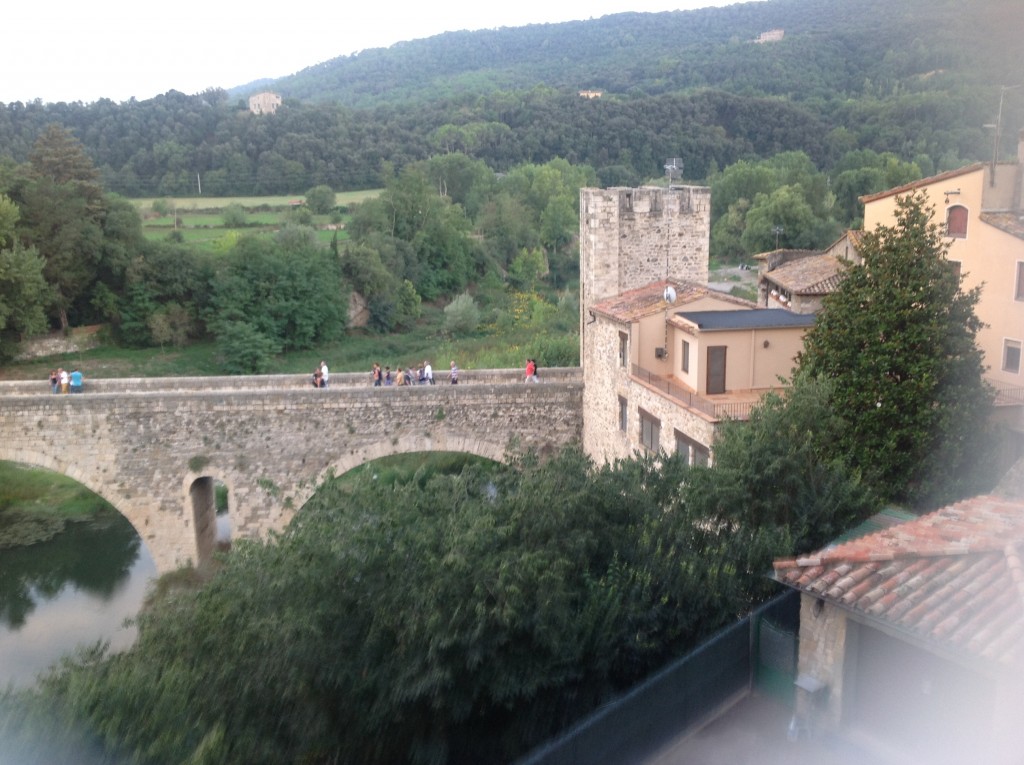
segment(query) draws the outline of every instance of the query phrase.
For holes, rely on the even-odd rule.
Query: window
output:
[[[959,284],[962,273],[962,265],[960,261],[952,260],[947,260],[946,262],[955,275]]]
[[[640,438],[642,446],[649,451],[656,452],[660,451],[660,420],[642,409],[639,410],[640,422]]]
[[[684,340],[683,339],[681,349],[681,369],[683,373],[689,373],[689,357],[690,345],[688,341]]]
[[[619,430],[625,432],[628,428],[628,403],[626,399],[620,396],[618,397],[619,411]]]
[[[1015,296],[1015,300],[1020,301],[1024,301],[1024,261],[1018,261],[1016,271]]]
[[[688,464],[692,465],[707,466],[710,461],[710,452],[708,448],[678,430],[675,430],[676,452],[685,456]]]
[[[620,367],[625,368],[628,366],[629,355],[628,346],[628,335],[624,332],[619,332],[619,359]]]
[[[961,205],[954,205],[947,209],[947,236],[957,238],[966,238],[967,234],[968,220],[968,213],[967,208]]]
[[[1003,364],[1002,369],[1007,372],[1016,373],[1020,373],[1021,351],[1021,341],[1015,340],[1005,340],[1004,345]]]

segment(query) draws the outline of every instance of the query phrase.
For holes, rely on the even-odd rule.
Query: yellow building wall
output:
[[[1024,261],[1024,241],[980,220],[983,204],[990,210],[1007,210],[1012,202],[1014,165],[997,166],[997,186],[988,185],[988,170],[984,167],[954,178],[920,187],[935,207],[935,221],[944,227],[948,209],[957,204],[968,209],[967,237],[949,239],[948,260],[960,262],[964,289],[981,286],[981,296],[975,312],[986,325],[978,334],[978,345],[985,354],[986,374],[989,378],[1011,386],[1024,386],[1024,374],[1002,371],[1004,341],[1008,339],[1024,341],[1024,302],[1015,299],[1018,262]],[[865,203],[864,231],[872,231],[880,224],[891,225],[895,220],[896,194]],[[947,195],[948,190],[960,193]]]

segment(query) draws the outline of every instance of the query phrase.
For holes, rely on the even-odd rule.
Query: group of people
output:
[[[316,388],[327,388],[329,380],[329,370],[326,363],[323,359],[315,369],[312,375],[312,385]]]
[[[405,368],[399,367],[393,373],[390,366],[381,367],[379,363],[373,363],[371,373],[371,379],[373,387],[415,385],[434,385],[435,381],[432,367],[429,361],[425,360],[422,364]],[[312,373],[311,382],[314,388],[327,388],[329,383],[329,370],[326,362],[322,360]],[[536,360],[529,359],[527,367],[527,381],[538,382]],[[449,382],[454,385],[459,383],[459,369],[454,360],[450,362],[449,376]],[[51,373],[51,383],[53,378]]]
[[[379,363],[374,362],[371,372],[371,380],[374,387],[393,386],[435,384],[433,370],[429,361],[424,361],[421,365],[415,366],[411,365],[404,369],[399,366],[393,374],[390,366],[381,367]]]
[[[83,375],[77,367],[70,372],[62,368],[58,368],[50,371],[49,376],[49,381],[52,393],[56,394],[81,393],[83,384]]]

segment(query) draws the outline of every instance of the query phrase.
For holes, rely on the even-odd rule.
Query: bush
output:
[[[238,203],[227,205],[222,211],[222,217],[223,225],[228,228],[240,228],[247,225],[247,215],[243,207]]]
[[[480,310],[471,296],[467,293],[463,293],[458,296],[444,309],[445,317],[445,329],[448,334],[453,336],[470,334],[478,328],[480,321]]]
[[[306,205],[313,214],[328,214],[335,208],[335,192],[328,185],[319,185],[307,191],[305,197]]]
[[[269,370],[272,359],[280,350],[277,342],[250,325],[240,321],[233,321],[222,324],[217,333],[217,343],[223,369],[230,374],[260,374]]]

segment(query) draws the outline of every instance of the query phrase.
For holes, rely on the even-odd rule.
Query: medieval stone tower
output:
[[[581,364],[586,365],[583,347],[589,308],[596,302],[661,280],[686,281],[706,285],[708,280],[710,223],[710,188],[696,186],[672,186],[666,189],[655,187],[601,189],[581,188],[580,209]]]

